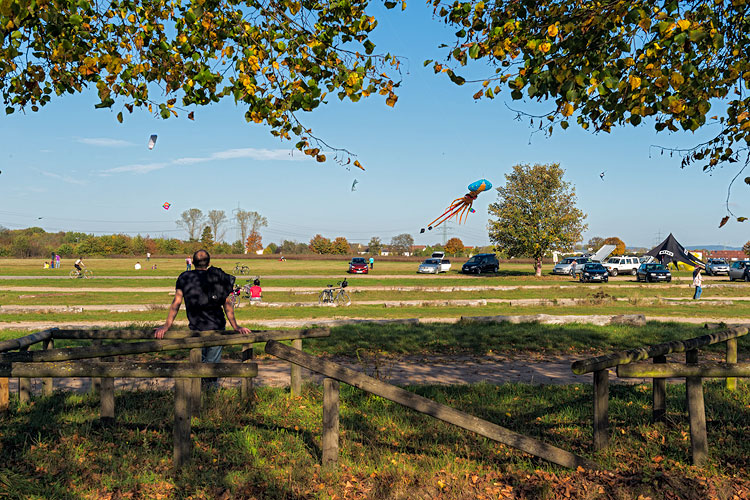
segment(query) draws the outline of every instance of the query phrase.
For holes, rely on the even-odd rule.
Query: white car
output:
[[[570,275],[574,274],[573,273],[572,265],[575,261],[576,265],[576,271],[578,272],[582,269],[583,265],[590,262],[590,259],[587,257],[565,257],[561,262],[557,264],[553,267],[552,274]]]
[[[630,256],[621,256],[617,257],[611,257],[603,264],[611,276],[616,276],[619,274],[627,274],[636,275],[637,270],[641,263],[638,257]]]
[[[429,258],[420,264],[417,273],[439,274],[441,272],[446,272],[450,270],[451,264],[449,260],[445,259]]]

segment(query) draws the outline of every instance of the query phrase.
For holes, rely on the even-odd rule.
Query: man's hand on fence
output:
[[[241,334],[247,335],[251,333],[251,330],[245,327],[238,327],[237,326],[236,331]]]
[[[164,325],[160,327],[159,327],[154,330],[154,337],[158,339],[163,339],[164,335],[169,328],[168,326]]]

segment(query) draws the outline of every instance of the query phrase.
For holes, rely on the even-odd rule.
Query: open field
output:
[[[193,420],[194,463],[178,475],[171,470],[172,400],[171,392],[117,392],[117,425],[106,427],[99,424],[97,400],[86,394],[60,393],[20,406],[14,395],[10,412],[0,417],[0,497],[19,498],[276,498],[313,499],[368,498],[383,499],[568,498],[605,499],[668,498],[750,498],[748,475],[750,384],[741,379],[736,392],[727,392],[720,383],[705,383],[710,457],[706,467],[692,468],[684,389],[681,384],[668,384],[667,424],[650,424],[650,384],[612,384],[610,400],[611,448],[595,454],[591,446],[591,386],[586,383],[551,385],[464,383],[448,386],[412,386],[409,390],[597,461],[607,472],[567,471],[342,384],[340,469],[321,468],[321,386],[309,383],[301,396],[293,398],[281,387],[260,387],[252,410],[244,406],[231,388],[209,396],[201,416]],[[343,279],[346,260],[334,261],[288,262],[251,260],[252,273],[263,268],[264,306],[237,308],[239,323],[252,327],[286,320],[309,324],[331,320],[420,318],[420,324],[354,324],[332,328],[331,337],[305,342],[305,351],[370,370],[399,363],[406,371],[398,380],[409,380],[409,369],[430,371],[431,363],[456,361],[468,371],[462,382],[474,382],[468,373],[475,362],[527,365],[552,360],[578,358],[706,334],[702,320],[750,322],[750,284],[709,279],[701,301],[692,301],[688,273],[678,273],[672,284],[638,284],[628,275],[602,285],[581,284],[566,277],[534,277],[530,265],[507,264],[497,276],[421,276],[413,273],[416,263],[376,262],[376,275],[349,277],[352,304],[347,307],[317,307],[317,293],[323,286]],[[163,322],[182,260],[157,260],[159,276],[131,271],[132,262],[115,259],[89,259],[98,277],[91,280],[49,279],[51,272],[32,268],[30,262],[0,260],[0,298],[0,340],[17,337],[47,325],[153,325]],[[642,326],[574,324],[564,325],[456,322],[463,316],[524,315],[533,314],[564,316],[630,314],[662,318]],[[750,336],[738,339],[739,361],[750,360]],[[720,359],[724,345],[707,348],[707,359]],[[238,348],[227,348],[227,358],[238,358]],[[80,345],[81,341],[61,341],[57,347]],[[269,360],[259,343],[259,359]],[[184,357],[186,353],[174,352],[166,357]],[[185,324],[184,310],[177,319]]]

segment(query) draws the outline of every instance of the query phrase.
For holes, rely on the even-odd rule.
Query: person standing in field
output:
[[[150,261],[151,253],[149,252],[146,253],[147,261],[148,262]]]
[[[692,283],[695,288],[693,299],[696,300],[700,299],[702,292],[702,277],[701,272],[702,268],[700,266],[696,266],[693,272],[693,283]]]
[[[186,259],[186,271],[190,271],[191,270],[192,262],[191,258],[188,256]]]
[[[373,269],[374,267],[374,257],[371,256],[369,259],[369,265],[370,269]]]
[[[183,272],[178,278],[175,287],[175,296],[169,309],[165,323],[154,330],[154,337],[161,340],[172,325],[184,299],[189,325],[189,330],[196,331],[225,330],[227,319],[235,331],[242,334],[250,334],[250,329],[239,326],[235,318],[233,303],[230,299],[230,294],[233,290],[235,277],[216,267],[209,267],[210,261],[210,254],[204,250],[197,250],[193,256],[192,262],[195,266],[195,270]],[[222,346],[202,347],[202,363],[217,363],[221,361]],[[218,386],[216,378],[205,378],[206,384],[214,388]]]

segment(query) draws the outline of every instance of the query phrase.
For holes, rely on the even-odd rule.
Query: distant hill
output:
[[[743,247],[738,247],[718,245],[686,245],[686,249],[704,249],[709,251],[730,250],[734,250],[741,251]]]

